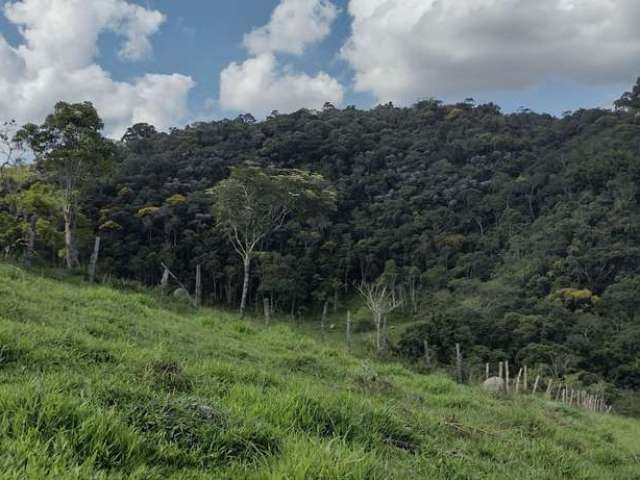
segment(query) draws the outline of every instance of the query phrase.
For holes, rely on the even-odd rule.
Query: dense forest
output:
[[[316,323],[323,309],[340,312],[352,308],[356,330],[372,330],[376,327],[365,301],[368,293],[389,300],[383,323],[391,327],[387,353],[411,360],[422,358],[426,339],[438,363],[450,363],[455,343],[460,343],[470,363],[509,361],[592,385],[640,391],[640,84],[617,100],[615,109],[583,109],[556,117],[525,110],[504,115],[495,104],[478,105],[471,99],[451,106],[430,98],[405,109],[385,104],[368,111],[326,105],[321,111],[301,110],[291,114],[273,113],[261,122],[247,114],[231,120],[198,123],[163,134],[147,124],[133,125],[119,142],[101,136],[102,122],[91,104],[60,104],[41,126],[5,124],[1,139],[4,146],[0,184],[0,247],[5,256],[26,262],[79,268],[90,263],[97,235],[101,238],[97,280],[126,279],[159,286],[166,266],[190,291],[194,288],[197,265],[201,265],[204,303],[261,310],[266,298],[275,315]]]

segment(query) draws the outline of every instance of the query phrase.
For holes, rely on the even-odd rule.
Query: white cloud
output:
[[[278,52],[301,55],[306,47],[325,38],[330,32],[330,28],[338,13],[337,7],[327,0],[282,0],[275,9],[268,24],[253,31],[245,36],[244,43],[252,57],[240,64],[235,62],[228,65],[220,74],[220,105],[227,110],[253,113],[261,118],[273,110],[288,112],[302,108],[319,108],[326,102],[340,104],[344,96],[344,90],[341,84],[323,71],[314,76],[303,73],[297,73],[288,65],[281,65],[276,56]]]
[[[337,81],[324,72],[312,77],[308,75],[287,73],[279,70],[274,55],[270,53],[264,53],[248,60],[241,64],[231,63],[221,74],[221,86],[220,95],[222,107],[229,110],[249,112],[262,117],[274,110],[285,112],[296,110],[304,107],[311,108],[319,108],[326,102],[341,104],[343,97],[343,88]]]
[[[150,37],[157,31],[165,20],[164,14],[121,0],[21,0],[4,5],[4,13],[8,20],[18,27],[24,41],[18,47],[11,47],[0,34],[0,112],[20,122],[41,121],[57,101],[92,101],[104,120],[109,135],[118,136],[133,123],[141,121],[152,123],[162,130],[180,121],[187,113],[187,96],[194,83],[190,77],[179,75],[157,75],[149,74],[130,82],[114,81],[108,72],[95,63],[99,34],[109,30],[122,38],[118,54],[123,59],[134,61],[148,57],[152,51]]]
[[[529,86],[550,78],[573,80],[582,83],[600,84],[630,79],[637,73],[640,50],[640,31],[637,27],[637,20],[640,16],[640,2],[632,0],[350,0],[349,11],[352,17],[352,34],[341,53],[355,71],[355,90],[373,92],[382,101],[411,102],[426,96],[468,95],[498,89],[514,89]]]
[[[307,45],[324,39],[330,32],[331,25],[337,16],[338,10],[332,3],[326,0],[282,0],[273,12],[269,23],[262,27],[255,29],[244,37],[244,44],[251,54],[258,55],[263,53],[282,52],[301,54]]]

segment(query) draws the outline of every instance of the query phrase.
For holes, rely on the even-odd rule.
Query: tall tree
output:
[[[214,198],[213,211],[219,225],[224,231],[235,250],[243,261],[243,283],[240,310],[244,315],[248,293],[251,262],[261,242],[284,226],[286,221],[294,216],[300,218],[321,213],[334,205],[335,195],[331,190],[325,187],[323,178],[319,175],[300,170],[264,170],[254,166],[244,166],[232,167],[230,177],[218,183],[211,191]]]
[[[79,257],[75,232],[79,201],[83,191],[92,175],[102,171],[112,157],[111,145],[100,133],[104,125],[93,105],[89,102],[71,104],[60,101],[42,125],[26,124],[16,135],[16,140],[26,143],[33,151],[37,169],[45,178],[58,186],[62,192],[62,211],[64,219],[65,239],[65,260],[68,268],[75,268],[79,266]]]

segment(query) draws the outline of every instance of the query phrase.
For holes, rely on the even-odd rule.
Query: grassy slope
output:
[[[168,478],[193,479],[229,478],[336,479],[358,478],[493,479],[640,479],[640,423],[629,419],[587,413],[529,397],[495,399],[474,388],[458,386],[442,376],[419,376],[398,365],[365,362],[278,324],[268,328],[215,311],[193,312],[166,305],[151,295],[64,283],[28,274],[12,266],[0,265],[0,479]]]

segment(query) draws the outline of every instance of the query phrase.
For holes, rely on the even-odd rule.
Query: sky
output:
[[[251,112],[259,120],[275,110],[289,112],[302,108],[319,108],[327,101],[339,106],[354,105],[363,109],[391,101],[397,105],[410,105],[429,96],[452,102],[472,97],[479,103],[493,101],[509,112],[523,107],[556,115],[583,107],[607,107],[640,76],[640,2],[633,0],[0,0],[0,119],[40,122],[57,101],[93,101],[105,122],[107,135],[118,138],[132,123],[147,122],[162,130]]]

